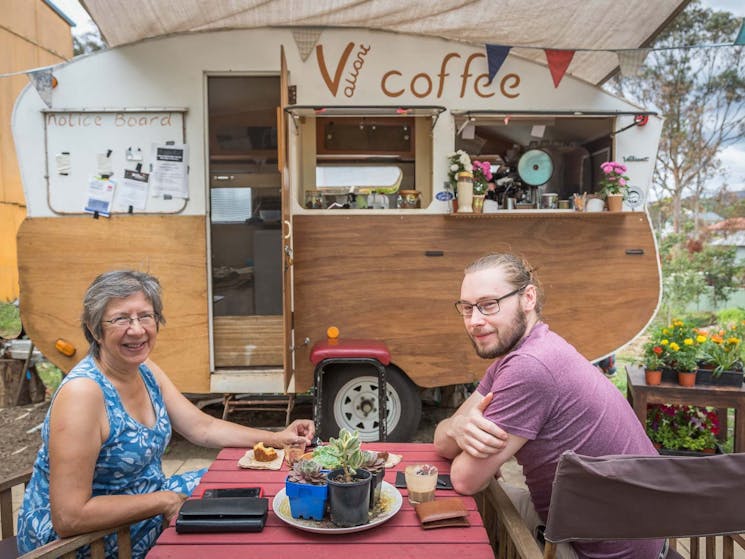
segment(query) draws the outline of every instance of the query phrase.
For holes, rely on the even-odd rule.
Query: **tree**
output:
[[[107,48],[97,28],[93,31],[89,31],[78,35],[73,35],[73,54],[76,56],[90,53]]]
[[[672,48],[696,45],[732,44],[742,22],[729,13],[702,8],[698,1],[694,1],[663,31],[654,44],[650,53],[639,77],[618,77],[612,86],[616,91],[646,107],[655,108],[665,120],[654,173],[652,189],[657,198],[670,197],[674,232],[681,231],[681,212],[683,199],[689,195],[693,212],[697,212],[706,183],[720,170],[718,155],[723,148],[745,138],[745,63],[744,48],[731,46],[718,47]]]

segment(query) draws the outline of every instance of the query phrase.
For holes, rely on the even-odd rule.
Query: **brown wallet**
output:
[[[423,529],[427,529],[443,527],[470,526],[468,519],[468,513],[462,500],[456,496],[451,498],[437,499],[416,505],[415,509]]]

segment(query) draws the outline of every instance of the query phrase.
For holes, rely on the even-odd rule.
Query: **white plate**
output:
[[[381,488],[381,510],[371,513],[371,519],[367,524],[350,527],[335,527],[328,518],[318,521],[293,518],[290,513],[289,500],[286,495],[284,487],[277,493],[272,502],[272,510],[281,520],[290,525],[302,530],[317,533],[352,533],[367,530],[384,523],[398,512],[402,505],[402,495],[396,488],[383,480]]]

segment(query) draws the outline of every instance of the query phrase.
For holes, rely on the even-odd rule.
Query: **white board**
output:
[[[118,184],[114,195],[115,202],[124,177],[125,169],[136,170],[139,163],[142,173],[151,171],[153,145],[169,142],[180,144],[184,142],[184,109],[90,110],[63,109],[45,111],[46,169],[49,206],[54,212],[64,214],[78,214],[83,212],[86,205],[89,182],[101,171],[111,174],[110,178]],[[186,199],[155,197],[149,192],[144,213],[177,213],[185,207]]]

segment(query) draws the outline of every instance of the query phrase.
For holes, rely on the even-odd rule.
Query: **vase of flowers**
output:
[[[628,183],[629,179],[625,174],[627,171],[627,167],[620,163],[613,161],[606,161],[600,165],[602,173],[600,181],[601,191],[605,196],[609,211],[622,211],[622,204],[629,187]]]
[[[451,186],[456,196],[457,206],[458,213],[472,212],[473,181],[473,166],[469,155],[464,150],[458,150],[448,155],[448,175]]]
[[[491,166],[489,162],[476,160],[472,162],[473,171],[473,193],[474,197],[473,208],[475,213],[482,213],[483,209],[483,205],[487,191],[489,183],[492,179]]]

